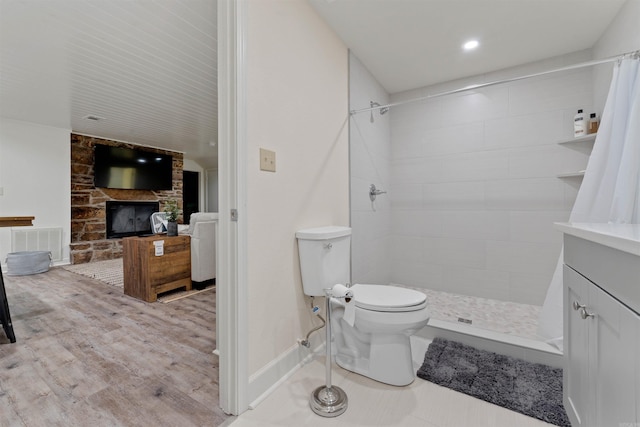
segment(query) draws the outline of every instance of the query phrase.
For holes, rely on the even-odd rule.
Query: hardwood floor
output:
[[[57,268],[52,268],[49,272],[30,276],[5,276],[5,284],[17,342],[11,345],[0,327],[0,426],[218,426],[228,418],[220,409],[218,403],[218,358],[211,353],[215,347],[215,291],[209,291],[168,303],[147,303],[124,295],[122,289]]]

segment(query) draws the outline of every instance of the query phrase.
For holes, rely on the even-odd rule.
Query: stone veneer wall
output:
[[[70,260],[71,264],[77,264],[118,258],[122,258],[122,239],[106,239],[106,201],[159,201],[161,212],[166,199],[176,199],[182,210],[183,172],[183,154],[164,150],[138,146],[133,144],[75,134],[71,134],[71,231]],[[97,144],[131,148],[166,154],[173,156],[173,189],[159,191],[98,188],[94,187],[94,152],[93,147]]]

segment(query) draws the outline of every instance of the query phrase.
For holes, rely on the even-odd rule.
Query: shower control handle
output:
[[[370,199],[372,202],[375,201],[377,195],[384,194],[387,192],[385,191],[383,191],[376,188],[375,184],[371,184],[369,188],[369,195]]]

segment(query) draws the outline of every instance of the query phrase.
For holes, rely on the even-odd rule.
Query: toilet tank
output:
[[[324,289],[332,287],[336,284],[347,284],[350,280],[350,248],[351,228],[341,226],[327,226],[302,230],[296,232],[304,294],[311,296],[325,296]]]

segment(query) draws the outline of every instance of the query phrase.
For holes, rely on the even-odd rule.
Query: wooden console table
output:
[[[149,302],[156,302],[158,294],[183,287],[191,291],[191,255],[190,236],[184,235],[169,237],[165,235],[156,235],[143,237],[129,237],[123,239],[124,294]],[[162,255],[156,255],[156,248],[162,240]]]

